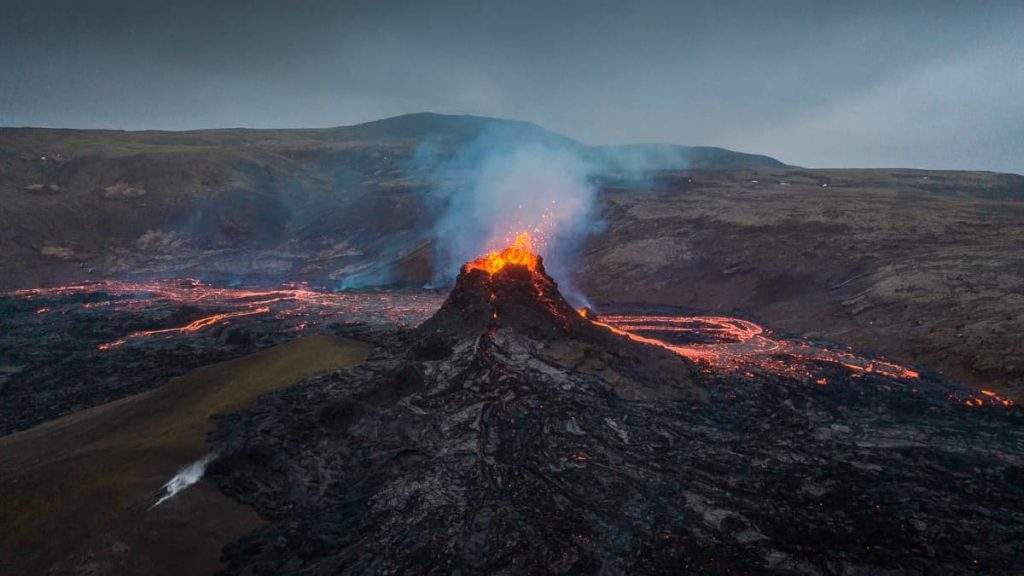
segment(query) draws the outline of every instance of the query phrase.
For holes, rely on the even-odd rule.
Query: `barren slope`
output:
[[[581,260],[577,279],[595,301],[667,304],[753,316],[771,326],[882,353],[943,370],[974,383],[1007,389],[1021,399],[1024,367],[1024,237],[1024,179],[1012,175],[895,170],[760,170],[667,174],[640,185],[611,186],[602,197],[602,216],[611,224],[605,234],[592,238]]]
[[[349,127],[300,130],[214,130],[183,132],[132,132],[1,128],[0,142],[0,289],[20,288],[92,278],[127,275],[200,276],[210,279],[314,279],[340,287],[428,279],[432,272],[420,263],[435,221],[444,207],[444,196],[428,192],[462,184],[460,172],[449,170],[440,178],[436,169],[468,144],[485,141],[488,151],[525,145],[541,145],[571,153],[603,166],[635,165],[642,160],[660,168],[696,166],[784,166],[774,159],[719,149],[676,146],[589,147],[529,123],[478,117],[413,114]]]
[[[9,574],[198,574],[214,572],[218,567],[220,547],[260,525],[261,519],[252,510],[229,500],[205,481],[160,506],[149,511],[160,488],[180,468],[209,452],[205,442],[212,415],[246,406],[261,394],[288,386],[314,374],[360,363],[372,349],[369,345],[353,340],[312,335],[250,356],[199,369],[162,387],[55,420],[29,430],[0,439],[0,547],[0,563]]]

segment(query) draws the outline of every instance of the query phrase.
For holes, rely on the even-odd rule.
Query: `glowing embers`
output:
[[[1009,407],[1015,404],[1013,401],[997,393],[990,390],[983,389],[979,391],[981,396],[971,394],[965,398],[961,398],[955,395],[950,396],[950,401],[962,402],[965,406],[973,408],[989,405]]]
[[[530,235],[525,232],[517,235],[512,245],[500,251],[491,252],[480,258],[466,264],[465,268],[466,272],[473,270],[483,270],[489,274],[493,274],[510,264],[526,266],[531,272],[535,271],[539,262],[539,258],[533,249],[533,245]]]

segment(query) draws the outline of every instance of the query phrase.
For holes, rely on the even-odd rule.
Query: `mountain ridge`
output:
[[[273,145],[272,137],[286,135],[307,138],[310,143],[333,144],[340,137],[351,139],[413,139],[436,138],[467,141],[489,130],[499,132],[503,136],[523,140],[533,140],[571,148],[589,160],[598,162],[612,160],[619,156],[648,153],[658,155],[662,163],[671,156],[664,151],[666,147],[672,147],[676,162],[666,167],[679,169],[689,167],[686,151],[696,152],[702,167],[783,167],[787,165],[771,157],[714,147],[647,143],[591,146],[528,121],[472,115],[453,115],[428,112],[406,114],[350,125],[315,128],[249,128],[245,127],[178,130],[145,129],[141,130],[46,128],[32,127],[0,127],[0,151],[17,143],[11,141],[11,136],[71,137],[102,136],[127,143],[145,144],[156,138],[166,139],[171,144],[234,146],[249,144]],[[104,151],[103,142],[97,142],[97,151]],[[51,141],[46,145],[58,145]]]

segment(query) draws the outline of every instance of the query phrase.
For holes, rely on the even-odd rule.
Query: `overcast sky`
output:
[[[717,146],[772,155],[786,162],[809,166],[899,166],[1024,171],[1024,2],[736,2],[454,2],[356,2],[225,0],[158,2],[143,0],[0,1],[0,125],[97,128],[315,127],[344,125],[415,111],[476,114],[528,120],[590,144],[660,142]]]

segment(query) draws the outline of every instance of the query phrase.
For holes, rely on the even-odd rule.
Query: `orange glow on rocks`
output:
[[[908,380],[918,379],[921,375],[916,371],[892,362],[863,356],[801,341],[776,337],[766,328],[753,322],[736,318],[716,316],[618,315],[602,316],[602,321],[590,320],[596,324],[638,342],[659,346],[709,368],[732,370],[751,375],[751,370],[810,380],[821,386],[829,385],[829,379],[814,375],[807,367],[808,363],[825,363],[843,367],[852,372],[852,378],[867,373]],[[690,335],[700,337],[686,344],[671,343],[671,334]]]
[[[100,345],[98,350],[105,351],[122,345],[129,339],[172,333],[186,334],[198,332],[203,329],[228,320],[234,318],[253,315],[271,313],[270,307],[262,306],[250,309],[216,314],[196,320],[184,326],[173,328],[133,332],[124,338]]]
[[[972,395],[964,401],[964,404],[969,407],[981,406],[986,404],[993,405],[999,405],[1007,407],[1013,406],[1015,403],[1011,400],[993,391],[985,389],[981,389],[980,392],[985,398],[978,397]]]
[[[491,252],[480,258],[466,264],[465,267],[467,272],[475,269],[483,270],[492,275],[510,264],[526,266],[532,272],[536,270],[539,258],[533,249],[533,245],[530,235],[525,232],[517,235],[512,245],[500,251]]]
[[[28,301],[39,300],[47,302],[47,306],[34,309],[36,314],[43,317],[69,314],[77,308],[103,310],[116,315],[136,314],[141,318],[150,310],[159,310],[168,307],[186,306],[204,312],[204,316],[174,327],[133,331],[97,346],[100,351],[110,351],[131,342],[199,333],[243,317],[265,317],[268,322],[280,321],[290,325],[290,331],[302,332],[326,322],[342,319],[374,318],[381,322],[397,326],[416,325],[435,311],[440,302],[436,295],[407,295],[386,293],[335,292],[312,289],[303,284],[287,284],[280,287],[264,289],[231,288],[207,284],[195,279],[132,281],[110,280],[46,288],[20,290],[4,294]],[[88,295],[103,296],[82,302],[79,297]]]

